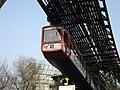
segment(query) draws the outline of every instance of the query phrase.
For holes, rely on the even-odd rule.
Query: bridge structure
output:
[[[109,16],[108,14],[106,5],[105,0],[37,0],[43,9],[47,16],[50,23],[51,24],[59,24],[64,25],[65,29],[66,27],[72,35],[74,39],[75,42],[79,48],[83,56],[87,66],[89,69],[94,80],[103,87],[105,88],[103,89],[101,89],[98,84],[99,90],[109,90],[107,89],[111,87],[111,84],[116,83],[114,82],[120,83],[120,60],[117,49],[115,44],[114,37],[112,33],[112,29],[110,23]]]
[[[6,1],[7,0],[0,0],[0,9]]]

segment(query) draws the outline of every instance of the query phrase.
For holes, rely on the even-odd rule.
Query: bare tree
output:
[[[10,82],[10,76],[8,66],[5,62],[4,60],[3,63],[1,59],[0,62],[1,60],[0,67],[0,90],[4,90],[9,86]]]
[[[36,59],[32,58],[24,57],[23,56],[19,58],[18,61],[14,62],[14,65],[15,71],[11,78],[12,86],[13,89],[16,90],[35,90],[37,81],[36,79],[36,75],[37,75],[41,67],[40,68],[40,64],[38,64]]]

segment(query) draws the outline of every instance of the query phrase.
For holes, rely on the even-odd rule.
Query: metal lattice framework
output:
[[[57,75],[61,75],[61,72],[57,69],[51,65],[43,64],[39,65],[41,66],[41,70],[38,72],[41,73],[43,75],[47,75],[52,76]]]
[[[73,36],[73,37],[81,52],[82,53],[85,60],[93,75],[94,76],[100,76],[100,73],[104,75],[105,75],[108,73],[118,80],[119,82],[120,80],[120,61],[118,53],[116,47],[109,19],[105,2],[105,0],[38,0],[39,3],[47,15],[48,17],[48,21],[52,24],[61,24],[65,26]]]
[[[0,0],[0,9],[6,1],[7,0]]]

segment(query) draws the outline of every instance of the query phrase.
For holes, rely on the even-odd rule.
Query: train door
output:
[[[70,54],[71,53],[70,46],[70,35],[64,31],[64,36],[65,48],[68,54],[69,53]]]

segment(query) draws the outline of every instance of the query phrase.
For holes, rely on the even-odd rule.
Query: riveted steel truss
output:
[[[93,75],[93,77],[100,76],[101,71],[104,73],[108,73],[112,74],[110,76],[114,77],[116,79],[120,82],[120,60],[117,49],[115,44],[114,37],[112,33],[112,31],[108,14],[105,2],[105,0],[38,0],[39,3],[47,15],[48,16],[48,20],[50,23],[51,24],[60,24],[64,25],[65,29],[66,27],[72,35],[75,41],[81,52],[82,53],[87,65],[90,69]]]

